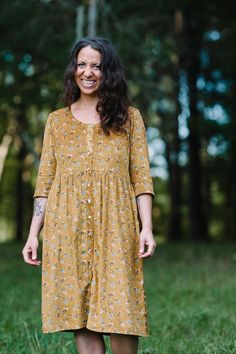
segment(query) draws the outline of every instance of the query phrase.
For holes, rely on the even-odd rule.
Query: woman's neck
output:
[[[95,110],[97,105],[98,99],[98,97],[96,96],[89,96],[81,95],[79,99],[74,103],[77,109],[78,108],[84,110],[89,110],[93,109]]]

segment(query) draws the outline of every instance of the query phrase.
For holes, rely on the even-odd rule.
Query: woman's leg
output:
[[[110,341],[111,347],[113,354],[137,354],[138,352],[138,336],[133,335],[115,334],[111,333],[110,336]]]
[[[76,344],[76,347],[79,353],[80,354],[105,354],[105,344],[104,339],[102,334],[94,331],[88,330],[87,328],[84,328],[74,331],[75,340]]]

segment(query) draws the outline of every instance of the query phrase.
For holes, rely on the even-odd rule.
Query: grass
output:
[[[216,244],[212,245],[198,244],[162,244],[157,248],[154,257],[144,260],[145,281],[150,329],[150,336],[146,338],[141,338],[139,354],[236,354],[236,245]],[[41,334],[40,299],[40,268],[32,268],[24,264],[21,258],[21,251],[22,245],[12,243],[1,245],[0,251],[0,266],[1,278],[0,301],[1,310],[0,323],[0,354],[76,354],[72,333]],[[109,338],[105,337],[107,345],[107,353],[111,353],[109,346]]]

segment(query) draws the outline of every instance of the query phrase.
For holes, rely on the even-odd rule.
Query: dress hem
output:
[[[93,326],[85,325],[87,326],[63,328],[59,329],[51,330],[46,330],[42,329],[42,332],[45,334],[60,332],[69,332],[84,328],[86,328],[92,331],[95,331],[100,333],[104,335],[117,334],[134,335],[142,337],[149,337],[149,333],[144,334],[139,332],[135,332],[129,331],[129,332],[122,330],[111,331],[107,330],[101,330],[97,328],[91,327]]]

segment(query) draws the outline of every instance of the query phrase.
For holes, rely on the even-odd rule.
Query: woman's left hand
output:
[[[140,248],[138,256],[141,258],[145,258],[153,255],[154,251],[156,247],[156,243],[151,229],[145,229],[144,227],[140,233]],[[145,246],[147,246],[147,250],[145,252]]]

